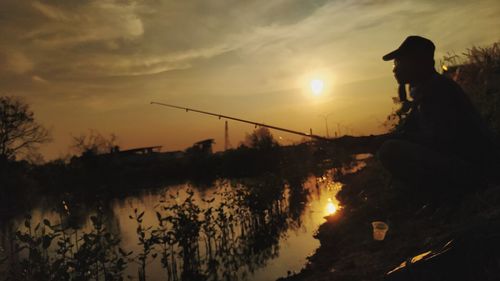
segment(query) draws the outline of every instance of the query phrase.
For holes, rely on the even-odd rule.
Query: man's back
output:
[[[409,139],[442,153],[451,154],[459,157],[469,162],[474,162],[483,159],[493,148],[493,144],[491,136],[474,106],[459,85],[447,77],[436,73],[432,78],[413,89],[412,94],[415,103],[411,112],[407,123],[404,127],[405,133]]]

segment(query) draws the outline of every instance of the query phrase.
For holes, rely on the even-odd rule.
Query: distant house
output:
[[[213,144],[215,143],[214,139],[208,139],[204,140],[194,143],[192,147],[188,148],[186,151],[188,153],[195,153],[208,154],[212,154],[213,152]]]
[[[112,151],[113,154],[124,155],[149,155],[153,154],[158,153],[161,151],[162,146],[152,146],[148,147],[144,147],[122,150],[117,149]]]

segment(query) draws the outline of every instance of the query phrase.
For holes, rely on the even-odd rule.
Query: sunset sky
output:
[[[325,121],[319,115],[329,114],[330,134],[340,125],[342,133],[367,134],[384,132],[381,124],[393,106],[391,98],[396,92],[391,63],[382,61],[381,57],[399,46],[407,35],[421,35],[433,40],[436,46],[436,63],[448,52],[461,53],[474,45],[485,46],[500,40],[500,4],[499,0],[479,1],[426,1],[367,0],[359,1],[306,1],[302,0],[244,1],[225,0],[203,1],[166,1],[158,0],[130,1],[88,0],[76,1],[60,0],[42,1],[0,0],[0,95],[21,96],[32,106],[37,120],[52,131],[53,141],[40,149],[47,160],[68,154],[71,137],[94,129],[104,134],[115,133],[122,149],[142,146],[163,145],[163,151],[183,149],[200,139],[215,138],[217,150],[224,146],[224,122],[216,118],[150,105],[150,100],[213,111],[306,132],[311,128],[315,134],[325,135]],[[235,147],[253,127],[248,125],[229,122],[231,144]],[[314,96],[309,86],[312,79],[324,80],[324,90],[320,95]],[[272,132],[287,142],[298,138],[284,133]]]

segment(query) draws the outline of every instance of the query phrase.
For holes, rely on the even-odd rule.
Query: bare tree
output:
[[[50,141],[51,140],[49,131],[41,125],[36,122],[34,118],[34,114],[30,109],[28,104],[18,97],[6,96],[2,96],[0,99],[0,159],[14,160],[16,156],[25,155],[35,152],[39,145]]]
[[[89,134],[82,134],[78,136],[72,136],[72,140],[71,149],[82,155],[85,154],[89,154],[96,155],[100,154],[109,153],[115,150],[119,149],[116,143],[117,138],[116,135],[112,134],[108,137],[103,136],[102,134],[95,130],[90,130]]]

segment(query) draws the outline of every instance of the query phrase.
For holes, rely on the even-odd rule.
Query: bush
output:
[[[449,55],[444,57],[443,62],[443,73],[449,76],[459,84],[469,96],[497,138],[500,134],[500,42],[498,42],[486,47],[473,47],[469,49],[461,55]]]

